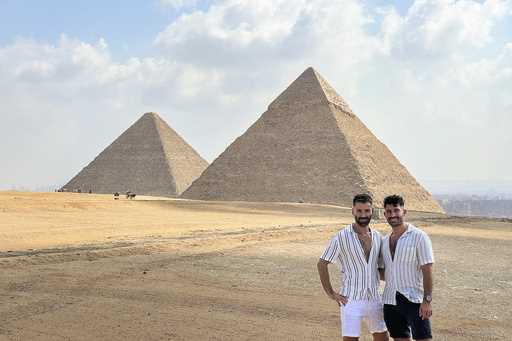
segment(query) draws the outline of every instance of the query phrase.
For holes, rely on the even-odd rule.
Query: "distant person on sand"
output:
[[[369,227],[372,214],[372,198],[366,194],[358,194],[353,199],[352,213],[355,219],[354,223],[346,226],[335,234],[317,264],[318,270],[323,288],[327,295],[338,304],[340,308],[342,336],[344,341],[353,341],[358,340],[361,332],[361,324],[364,319],[367,323],[367,327],[372,334],[374,341],[385,341],[389,339],[383,316],[383,307],[381,297],[378,290],[380,282],[379,275],[379,259],[382,237],[379,232]],[[340,293],[333,291],[327,265],[334,262],[338,263],[344,275],[342,279],[342,285]]]
[[[432,269],[434,261],[432,246],[430,239],[426,233],[411,224],[404,221],[406,211],[403,197],[396,195],[392,195],[385,198],[384,203],[384,214],[389,224],[392,228],[392,232],[383,238],[382,255],[385,267],[385,276],[386,284],[383,296],[385,322],[392,338],[396,341],[402,341],[411,340],[411,333],[414,340],[432,340],[430,316],[432,316],[432,296],[433,284]]]

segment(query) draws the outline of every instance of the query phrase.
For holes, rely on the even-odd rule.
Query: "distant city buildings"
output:
[[[504,194],[490,196],[486,195],[445,195],[434,195],[434,196],[444,209],[447,214],[461,216],[476,216],[500,218],[512,218],[512,199],[510,195]]]

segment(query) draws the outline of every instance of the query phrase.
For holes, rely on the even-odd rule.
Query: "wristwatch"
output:
[[[432,296],[431,294],[427,294],[425,295],[424,296],[424,301],[425,301],[429,303],[433,302],[432,301]]]

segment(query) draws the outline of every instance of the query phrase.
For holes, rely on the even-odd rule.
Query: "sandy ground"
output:
[[[110,196],[58,193],[47,194],[0,192],[0,298],[0,340],[340,340],[338,307],[323,294],[316,271],[316,262],[331,235],[342,225],[352,221],[349,210],[321,205],[250,203],[211,203],[176,200],[113,200]],[[511,308],[512,294],[512,277],[510,262],[512,258],[512,222],[486,219],[437,217],[411,213],[410,220],[431,235],[436,257],[433,325],[436,340],[512,340]],[[384,233],[389,229],[382,221],[374,225]],[[337,268],[331,268],[332,279],[339,284]]]

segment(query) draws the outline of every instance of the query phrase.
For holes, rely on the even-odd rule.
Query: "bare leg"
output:
[[[389,341],[389,338],[388,333],[386,330],[385,332],[373,333],[373,340],[376,341]]]
[[[343,336],[343,341],[357,341],[360,339],[357,337],[351,337]]]

